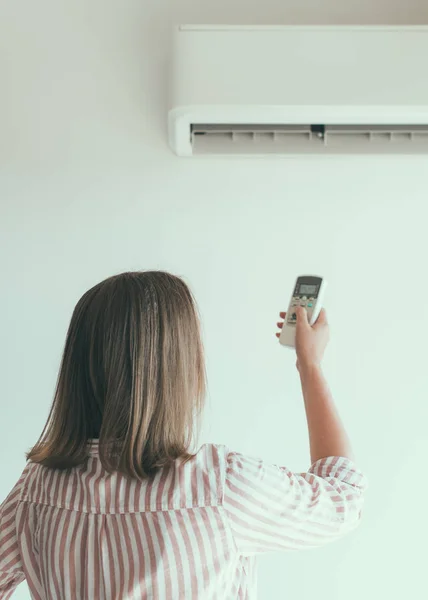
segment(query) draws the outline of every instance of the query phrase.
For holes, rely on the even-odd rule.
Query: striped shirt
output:
[[[354,528],[360,519],[365,484],[363,476],[349,460],[336,457],[323,459],[314,464],[307,474],[294,474],[284,467],[278,467],[232,452],[223,446],[205,445],[188,463],[178,459],[172,467],[162,469],[148,481],[132,480],[118,473],[110,474],[105,471],[99,458],[96,443],[92,443],[87,464],[67,471],[54,470],[29,462],[18,482],[1,507],[0,514],[0,600],[10,597],[18,584],[26,579],[33,600],[134,600],[252,599],[256,597],[255,559],[259,553],[300,549],[320,546],[341,536]]]

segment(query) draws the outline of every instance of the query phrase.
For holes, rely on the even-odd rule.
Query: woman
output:
[[[39,441],[28,454],[28,462],[22,476],[2,506],[0,516],[0,599],[9,598],[18,584],[26,578],[34,600],[190,599],[255,599],[255,557],[260,553],[320,546],[354,529],[360,518],[365,480],[353,463],[348,441],[319,366],[328,340],[328,326],[324,312],[312,328],[303,309],[297,314],[297,359],[308,422],[312,467],[303,475],[241,455],[222,446],[205,445],[194,455],[190,453],[194,423],[202,408],[205,389],[204,358],[197,313],[191,293],[182,280],[165,272],[134,272],[112,277],[91,288],[79,301],[71,319],[51,413]]]

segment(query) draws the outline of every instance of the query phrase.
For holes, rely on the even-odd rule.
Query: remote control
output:
[[[308,319],[311,325],[315,324],[323,305],[323,298],[327,284],[326,280],[321,277],[315,276],[299,276],[296,281],[293,293],[279,339],[280,344],[287,347],[294,348],[295,344],[296,318],[295,307],[302,306],[306,308],[308,315]]]

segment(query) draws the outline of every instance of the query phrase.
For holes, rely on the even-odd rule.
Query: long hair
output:
[[[109,472],[118,471],[135,478],[145,478],[180,457],[187,459],[193,436],[194,423],[201,411],[205,395],[205,369],[198,314],[191,292],[181,279],[166,272],[149,271],[125,273],[108,278],[86,292],[75,307],[67,335],[53,403],[48,420],[38,441],[27,455],[28,460],[53,468],[66,469],[85,463],[88,457],[89,441],[99,439],[99,455],[103,465]]]

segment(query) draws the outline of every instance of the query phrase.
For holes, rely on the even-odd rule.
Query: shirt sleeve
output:
[[[259,460],[249,458],[236,453],[228,453],[224,497],[224,507],[228,515],[238,551],[247,556],[272,551],[296,550],[321,546],[340,537],[354,529],[360,521],[366,480],[353,462],[342,457],[328,457],[315,462],[307,473],[295,474],[284,467],[271,466]]]
[[[25,579],[18,543],[15,520],[18,504],[22,489],[26,476],[27,468],[26,468],[14,488],[0,507],[0,600],[6,600],[10,598],[19,584]]]

